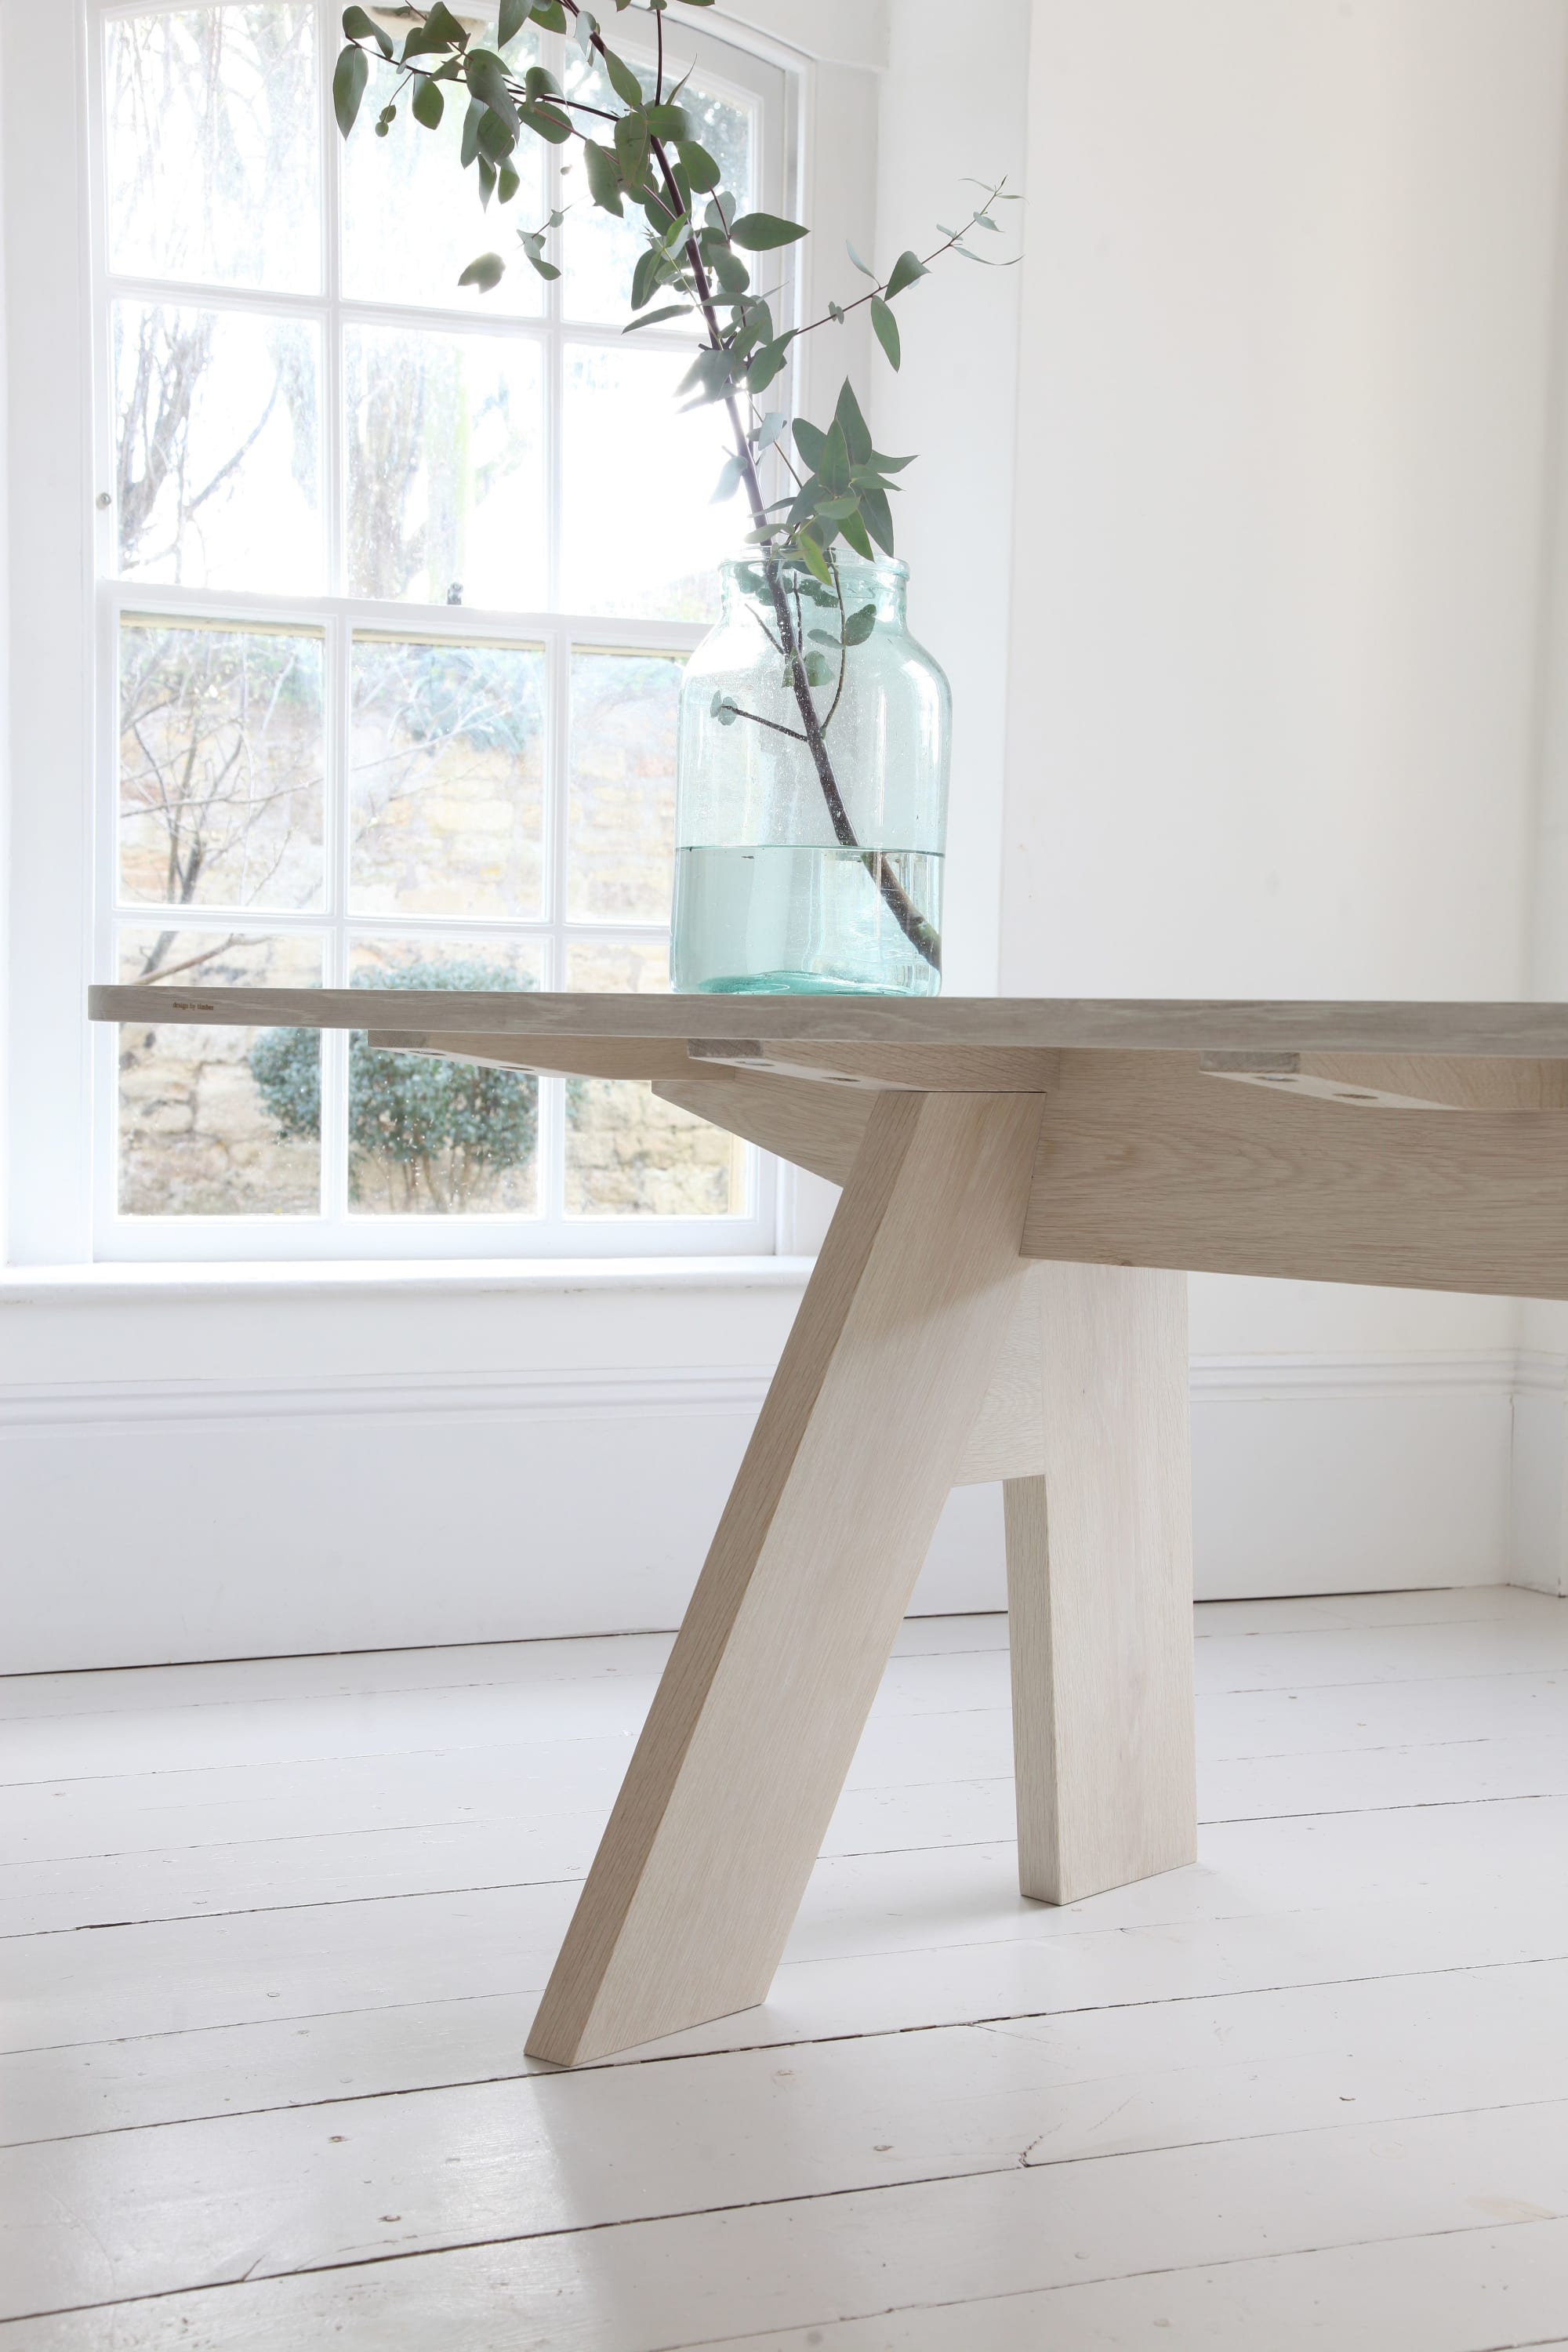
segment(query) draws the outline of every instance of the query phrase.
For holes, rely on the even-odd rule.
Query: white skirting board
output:
[[[1568,1357],[1522,1349],[1518,1358],[1514,1389],[1510,1509],[1510,1581],[1558,1596],[1568,1595]]]
[[[0,1390],[0,1670],[12,1672],[659,1628],[678,1622],[763,1392],[765,1367],[444,1375],[54,1384]],[[1203,1598],[1544,1580],[1563,1550],[1568,1366],[1550,1383],[1510,1351],[1403,1358],[1205,1360],[1193,1366],[1197,1587]],[[915,1597],[918,1613],[995,1609],[1005,1605],[1000,1490],[976,1486],[952,1496]],[[1516,1525],[1533,1573],[1521,1574],[1510,1548]],[[1511,1445],[1517,1391],[1526,1460]]]

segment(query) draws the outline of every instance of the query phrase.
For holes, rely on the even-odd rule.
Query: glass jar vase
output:
[[[935,993],[940,989],[942,894],[952,707],[946,677],[907,630],[904,563],[858,559],[838,543],[832,551],[833,587],[825,587],[798,562],[751,553],[723,565],[721,618],[687,663],[679,701],[672,981],[679,992]]]

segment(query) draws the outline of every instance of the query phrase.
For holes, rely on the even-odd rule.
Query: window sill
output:
[[[114,1263],[0,1268],[0,1306],[122,1298],[139,1301],[265,1296],[268,1300],[337,1292],[359,1297],[415,1292],[422,1296],[500,1291],[530,1293],[803,1289],[816,1261],[807,1256],[768,1255],[647,1259],[442,1260],[302,1262]]]

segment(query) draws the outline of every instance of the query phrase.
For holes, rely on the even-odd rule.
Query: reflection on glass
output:
[[[545,595],[542,375],[540,348],[530,340],[351,327],[345,333],[344,396],[348,467],[348,551],[351,593],[367,597],[537,610]]]
[[[349,1089],[349,1194],[351,1210],[371,1214],[537,1213],[538,1080],[529,1076],[418,1055],[373,1050],[358,1032],[351,1040]],[[538,951],[533,943],[437,936],[422,940],[360,940],[352,951],[351,984],[357,987],[497,991],[537,986]]]
[[[459,152],[466,101],[457,85],[447,85],[442,121],[434,132],[414,121],[395,68],[384,64],[372,68],[360,115],[364,127],[385,103],[396,101],[399,111],[384,141],[359,131],[342,146],[343,291],[354,299],[538,317],[544,309],[544,285],[516,247],[514,226],[538,227],[546,211],[543,152],[539,140],[526,133],[513,157],[522,184],[510,205],[481,208],[476,173],[460,168]],[[500,249],[508,260],[506,276],[490,294],[457,284],[461,272],[479,253]],[[532,53],[521,42],[508,55],[521,65]]]
[[[122,1215],[314,1215],[320,1213],[320,1033],[141,1023],[120,1027],[118,1202]],[[121,981],[229,987],[320,985],[320,946],[312,938],[259,938],[166,928],[122,931],[118,947]]]
[[[283,908],[313,906],[321,893],[322,639],[316,634],[126,618],[120,639],[120,889],[122,899],[183,907],[210,905]]]
[[[655,1096],[649,1087],[639,1082],[570,1079],[566,1081],[565,1207],[573,1216],[721,1216],[742,1213],[745,1203],[745,1147],[739,1139]]]
[[[726,456],[727,415],[721,404],[678,412],[675,389],[689,366],[689,353],[661,350],[566,344],[563,425],[562,604],[568,612],[705,621],[717,613],[718,566],[747,528],[746,512],[735,496],[720,505],[710,503]]]
[[[573,656],[568,815],[567,908],[571,919],[666,922],[669,919],[673,873],[676,709],[682,666],[679,657],[576,651]]]
[[[572,992],[667,992],[669,986],[668,938],[639,940],[591,937],[571,940],[567,946],[565,988]]]
[[[319,332],[309,322],[122,301],[114,306],[113,338],[119,555],[121,572],[196,587],[234,587],[279,592],[315,590],[322,570],[319,477]]]
[[[104,26],[108,218],[110,267],[120,273],[304,291],[320,287],[319,121],[313,10],[295,0],[272,0],[270,5],[212,6],[111,20]]]
[[[354,641],[352,663],[353,708],[349,782],[351,907],[355,913],[529,917],[541,912],[542,882],[544,658],[541,650],[361,636]]]

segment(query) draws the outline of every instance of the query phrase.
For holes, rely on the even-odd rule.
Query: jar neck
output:
[[[831,562],[837,585],[825,589],[804,567],[785,562],[776,564],[776,574],[794,611],[797,604],[805,627],[837,625],[840,596],[845,616],[854,615],[868,604],[875,604],[878,626],[904,627],[908,567],[896,560],[868,562],[839,543],[834,548]],[[721,620],[729,621],[749,605],[773,627],[776,621],[776,596],[761,553],[750,551],[721,565]]]

